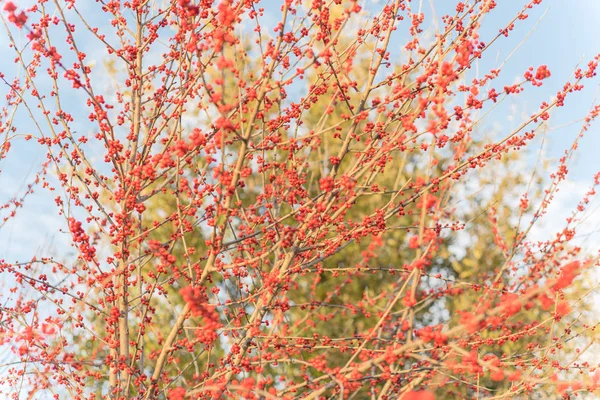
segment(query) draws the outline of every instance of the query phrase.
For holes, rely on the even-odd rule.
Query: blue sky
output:
[[[551,97],[571,76],[577,64],[581,60],[582,68],[596,54],[600,51],[600,2],[596,0],[546,0],[531,12],[527,23],[518,25],[509,39],[510,45],[499,44],[495,49],[499,60],[503,60],[527,32],[539,21],[533,32],[507,63],[503,73],[521,77],[527,65],[537,66],[541,64],[548,64],[553,76],[540,88],[528,90],[513,103],[522,109],[533,112],[541,100]],[[595,126],[581,142],[582,146],[572,166],[571,179],[578,181],[584,181],[590,179],[594,172],[600,170],[600,158],[596,153],[600,146],[600,136]],[[598,88],[598,80],[588,81],[584,90],[569,99],[566,107],[556,110],[550,126],[557,127],[582,118],[590,108]],[[548,137],[550,143],[549,156],[561,156],[565,148],[569,147],[582,124],[575,123],[564,128],[550,131]],[[515,11],[519,2],[513,1],[498,1],[498,18],[508,19]]]

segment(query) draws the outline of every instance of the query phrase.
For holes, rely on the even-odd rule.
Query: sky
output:
[[[520,78],[528,65],[536,67],[542,64],[547,64],[552,74],[542,87],[526,91],[510,103],[510,108],[516,115],[503,109],[493,118],[495,130],[518,123],[521,119],[517,114],[530,115],[536,110],[541,100],[549,100],[572,75],[577,65],[585,69],[587,62],[600,52],[600,1],[594,0],[547,0],[531,12],[526,24],[517,25],[514,36],[495,47],[498,60],[503,60],[519,46],[504,67],[504,73]],[[540,237],[563,226],[563,222],[593,182],[593,177],[600,169],[600,125],[595,122],[583,137],[573,159],[569,164],[569,174],[543,222],[532,234]],[[582,125],[581,120],[590,109],[598,93],[600,79],[589,80],[582,91],[568,98],[566,107],[555,109],[544,143],[544,156],[555,160],[564,154],[580,131]],[[577,232],[589,250],[597,249],[599,236],[593,233],[600,225],[600,213],[594,209],[599,204],[596,199],[586,216],[587,221]],[[519,6],[516,1],[498,1],[498,15],[490,14],[489,18],[507,19],[514,15]],[[537,155],[531,147],[529,156],[535,159]],[[521,44],[522,36],[529,33],[529,38]],[[547,173],[554,171],[555,161]]]

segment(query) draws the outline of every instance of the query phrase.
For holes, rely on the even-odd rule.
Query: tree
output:
[[[37,180],[53,197],[77,257],[69,260],[66,252],[1,265],[12,278],[2,311],[2,335],[16,358],[3,382],[31,396],[134,398],[391,398],[504,397],[597,390],[599,380],[571,343],[591,346],[593,326],[585,320],[586,298],[575,278],[597,264],[572,244],[577,218],[595,192],[592,187],[562,232],[542,243],[529,241],[528,232],[543,214],[566,173],[571,151],[560,162],[539,199],[527,183],[538,176],[512,172],[520,152],[542,133],[550,113],[596,74],[597,56],[520,127],[495,138],[471,138],[485,113],[507,98],[544,83],[551,73],[545,64],[527,70],[521,83],[501,87],[501,68],[469,82],[473,62],[482,57],[541,1],[533,0],[486,44],[478,38],[484,15],[494,12],[494,1],[457,2],[454,14],[445,16],[434,41],[423,34],[426,17],[401,0],[365,11],[357,1],[282,1],[277,8],[262,9],[259,2],[177,0],[160,5],[150,1],[90,3],[57,0],[52,4],[42,1],[28,10],[4,1],[4,20],[21,76],[2,78],[8,87],[7,105],[3,110],[4,158],[15,140],[22,146],[43,146],[48,155]],[[106,69],[91,64],[82,44],[108,60],[110,83],[106,89]],[[493,194],[470,194],[469,183],[502,182]],[[600,108],[594,107],[583,122],[582,133],[595,119]],[[473,234],[466,244],[460,237],[461,230]],[[394,45],[404,38],[401,55]],[[28,117],[31,127],[17,126]],[[268,25],[277,12],[280,21]],[[27,36],[22,45],[15,35]]]

